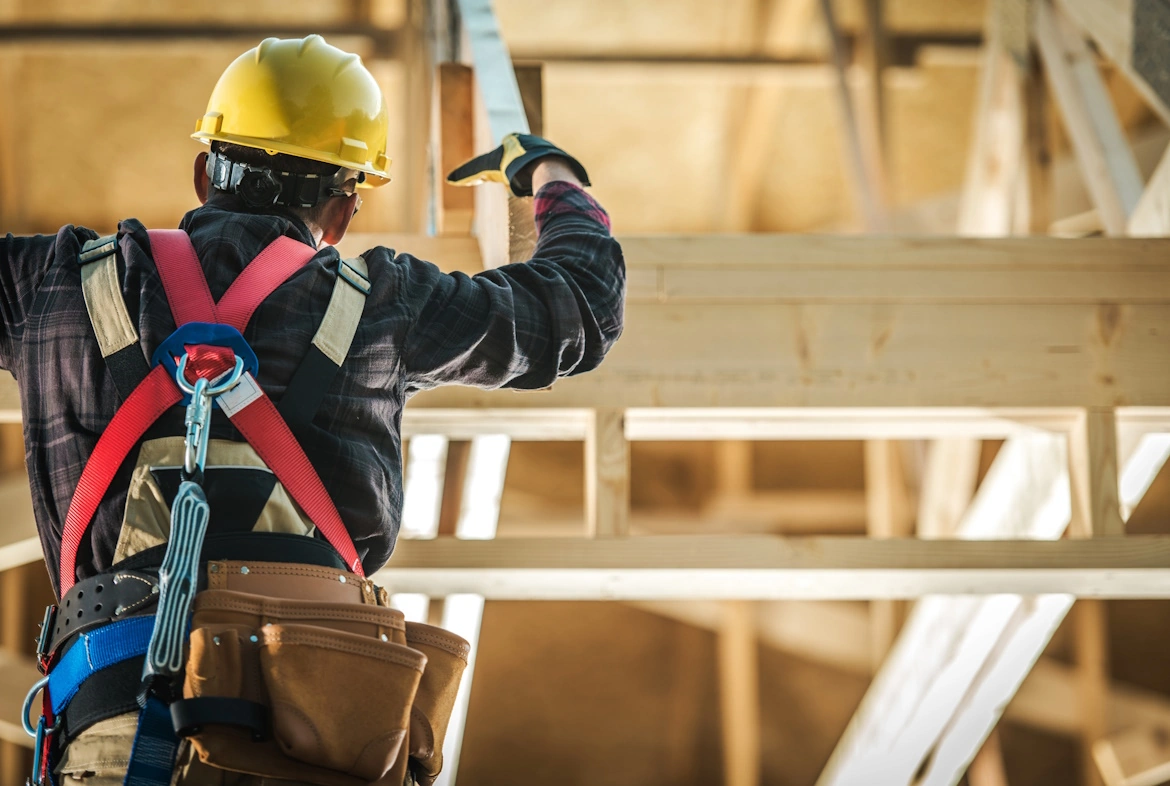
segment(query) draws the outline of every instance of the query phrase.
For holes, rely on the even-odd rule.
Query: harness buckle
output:
[[[57,606],[52,604],[46,607],[37,642],[36,656],[39,668],[42,674],[46,674],[48,670],[48,664],[50,652],[50,645],[57,612]]]
[[[183,472],[185,480],[195,479],[201,483],[210,438],[209,429],[214,400],[218,396],[234,388],[241,380],[245,366],[244,360],[237,356],[233,370],[213,383],[204,378],[198,378],[194,384],[187,383],[185,373],[189,355],[185,353],[178,361],[175,374],[176,383],[184,392],[190,394],[191,401],[186,410],[185,420],[186,430]]]

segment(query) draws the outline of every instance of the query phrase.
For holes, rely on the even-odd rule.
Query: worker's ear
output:
[[[324,213],[321,218],[322,241],[330,245],[335,245],[342,240],[347,231],[351,221],[356,212],[360,197],[356,193],[344,198],[334,197],[326,203]]]
[[[200,152],[196,157],[194,163],[193,180],[195,191],[201,204],[206,204],[209,190],[209,178],[207,174],[207,166],[208,152]]]

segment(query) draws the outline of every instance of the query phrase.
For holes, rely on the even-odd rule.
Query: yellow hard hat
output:
[[[320,35],[311,35],[302,39],[266,39],[258,46],[244,53],[228,66],[214,88],[205,114],[197,120],[193,138],[208,143],[219,141],[325,162],[367,173],[364,185],[377,186],[388,182],[391,160],[387,157],[388,113],[379,85],[357,56],[328,44]]]

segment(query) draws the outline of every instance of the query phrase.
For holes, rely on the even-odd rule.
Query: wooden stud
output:
[[[585,441],[586,461],[586,516],[587,532],[594,537],[612,537],[628,535],[630,499],[630,450],[624,429],[624,410],[603,408],[594,411],[594,421]]]
[[[463,497],[469,455],[471,445],[470,441],[459,440],[448,443],[446,462],[446,469],[444,477],[438,531],[439,536],[451,536],[455,534]]]
[[[759,685],[755,623],[755,611],[752,604],[746,601],[732,601],[723,604],[723,619],[718,638],[718,659],[724,762],[724,783],[728,786],[757,786],[760,781],[760,756]]]
[[[1094,747],[1108,732],[1107,708],[1110,683],[1107,609],[1103,601],[1088,599],[1077,602],[1074,610],[1076,655],[1080,701],[1080,732],[1083,786],[1101,786],[1103,782],[1093,756]]]
[[[966,174],[960,199],[958,234],[965,236],[1001,237],[1010,233],[1014,192],[1020,171],[1024,124],[1020,77],[1015,59],[1002,47],[1002,40],[994,35],[985,43],[981,79],[974,119],[973,142],[969,151]]]
[[[753,478],[754,470],[753,447],[751,442],[739,440],[721,440],[714,443],[715,461],[715,493],[723,498],[735,498],[742,499],[753,494]]]
[[[842,138],[851,176],[852,188],[858,207],[858,215],[867,233],[883,232],[887,223],[887,212],[880,158],[876,154],[881,146],[865,142],[863,127],[849,85],[844,43],[837,25],[831,0],[821,0],[821,10],[832,43],[833,59],[837,84],[836,95],[842,126]]]
[[[1091,409],[1085,411],[1069,439],[1070,477],[1073,499],[1073,514],[1069,533],[1075,537],[1092,537],[1124,535],[1124,523],[1121,517],[1118,484],[1117,433],[1115,412],[1111,409]]]
[[[1095,62],[1081,33],[1061,14],[1056,13],[1048,0],[1037,0],[1035,11],[1035,36],[1044,68],[1090,194],[1108,234],[1119,235],[1125,234],[1128,220],[1141,195],[1142,181],[1133,153],[1122,130]]]
[[[475,155],[473,127],[474,89],[474,76],[471,68],[461,63],[439,63],[435,82],[437,114],[435,129],[438,137],[436,155],[437,165],[434,171],[436,193],[440,195],[435,204],[435,225],[438,235],[466,235],[470,233],[475,203],[475,193],[467,187],[455,186],[446,182],[446,175]]]
[[[1045,234],[1053,218],[1052,152],[1048,117],[1050,104],[1038,57],[1033,52],[1029,58],[1030,67],[1026,71],[1023,78],[1024,85],[1023,100],[1025,120],[1024,159],[1027,181],[1027,204],[1028,230],[1030,234]],[[1021,209],[1026,205],[1021,203],[1016,206]]]
[[[867,510],[867,532],[871,538],[880,539],[909,537],[911,533],[911,520],[899,444],[888,440],[871,440],[864,444],[864,462]],[[871,628],[871,656],[875,672],[884,660],[898,634],[905,612],[905,605],[897,601],[877,600],[870,603]]]
[[[544,136],[543,64],[539,62],[525,62],[514,64],[515,74],[525,114],[531,133],[538,136]]]
[[[883,81],[891,59],[889,35],[885,21],[885,0],[865,0],[865,27],[859,43],[860,51],[860,60],[864,62],[869,84],[868,88],[871,118],[867,121],[872,127],[871,137],[877,144],[876,154],[882,162],[881,171],[886,171],[888,120],[887,102]]]

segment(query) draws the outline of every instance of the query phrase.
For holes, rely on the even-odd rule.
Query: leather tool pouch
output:
[[[443,742],[455,701],[461,677],[467,665],[470,646],[466,640],[441,628],[408,621],[405,625],[405,640],[410,647],[427,655],[427,665],[416,695],[410,718],[409,751],[416,777],[423,786],[429,786],[441,770]]]
[[[227,722],[211,722],[195,728],[188,737],[201,762],[220,769],[325,786],[355,786],[366,783],[402,784],[406,766],[405,746],[412,707],[428,656],[407,645],[402,613],[380,606],[279,599],[226,590],[207,590],[196,597],[184,699],[214,698],[240,699],[268,707],[269,728],[264,736]]]

